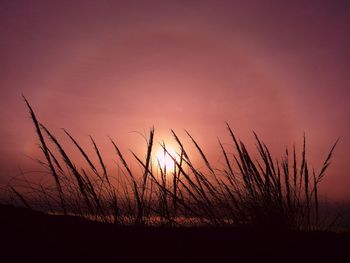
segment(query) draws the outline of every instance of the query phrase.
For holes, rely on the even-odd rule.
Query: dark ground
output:
[[[0,262],[64,262],[174,262],[315,262],[350,262],[350,234],[339,234],[322,232],[306,233],[275,232],[244,228],[170,228],[150,227],[146,228],[130,227],[123,227],[90,222],[75,217],[52,216],[32,211],[22,208],[0,205]]]

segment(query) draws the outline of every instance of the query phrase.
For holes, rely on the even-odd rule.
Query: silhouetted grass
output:
[[[196,168],[191,159],[191,155],[176,133],[172,130],[172,134],[180,150],[175,157],[169,151],[164,143],[160,144],[165,154],[169,154],[174,162],[174,170],[152,163],[152,152],[154,144],[154,129],[152,128],[146,141],[147,145],[145,157],[141,158],[132,152],[134,158],[141,168],[141,172],[132,169],[114,140],[110,139],[119,160],[118,174],[112,174],[107,169],[100,150],[92,137],[90,138],[98,160],[97,165],[74,137],[67,130],[63,130],[87,164],[87,168],[80,168],[76,166],[56,137],[42,124],[38,121],[34,112],[28,101],[24,98],[34,124],[45,160],[40,162],[50,174],[54,185],[35,185],[28,182],[27,188],[54,213],[71,214],[94,220],[118,224],[155,225],[159,224],[173,226],[192,224],[217,226],[232,225],[247,225],[287,229],[306,230],[320,229],[318,186],[324,177],[338,140],[333,145],[318,174],[314,170],[310,170],[306,155],[306,142],[305,135],[299,161],[294,145],[291,155],[287,148],[283,157],[277,158],[273,157],[264,142],[254,133],[258,156],[253,157],[243,142],[237,138],[228,123],[227,128],[234,146],[229,151],[219,140],[219,144],[226,167],[219,169],[211,164],[200,146],[190,133],[186,132],[205,165],[204,169]],[[10,189],[26,207],[31,207],[30,200],[12,185]],[[227,154],[233,150],[235,154]]]

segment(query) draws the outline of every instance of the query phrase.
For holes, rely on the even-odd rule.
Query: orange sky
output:
[[[56,133],[60,133],[59,128],[65,127],[87,147],[89,134],[93,135],[108,155],[112,151],[107,139],[108,135],[116,139],[124,150],[131,148],[141,152],[142,138],[131,131],[144,131],[155,125],[157,139],[169,140],[171,127],[184,137],[183,129],[189,130],[215,162],[218,157],[217,136],[228,142],[224,122],[228,121],[242,139],[253,141],[251,130],[257,131],[276,153],[282,152],[285,146],[294,142],[301,143],[304,131],[309,139],[309,155],[314,164],[318,169],[332,143],[340,136],[342,137],[323,187],[328,197],[340,200],[350,200],[349,154],[350,142],[350,80],[349,76],[350,60],[350,5],[348,1],[255,1],[73,1],[0,1],[0,102],[1,106],[0,119],[2,123],[0,130],[0,184],[18,173],[18,166],[30,171],[32,163],[24,156],[33,154],[37,146],[33,127],[21,97],[22,92],[32,104],[40,120]]]

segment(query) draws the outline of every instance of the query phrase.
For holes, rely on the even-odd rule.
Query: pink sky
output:
[[[309,157],[318,169],[332,143],[341,135],[341,139],[323,187],[324,193],[337,200],[350,200],[350,163],[348,159],[350,144],[350,73],[350,5],[348,1],[256,1],[40,1],[0,1],[0,102],[2,109],[0,113],[0,184],[18,173],[18,166],[29,171],[32,164],[25,156],[36,153],[36,136],[21,96],[22,92],[28,98],[41,121],[57,134],[60,127],[67,128],[84,146],[88,146],[88,134],[93,135],[106,152],[110,152],[107,136],[115,137],[123,149],[141,150],[142,139],[132,131],[146,131],[154,124],[158,140],[170,139],[170,127],[184,137],[183,129],[189,130],[215,162],[218,157],[217,136],[228,142],[225,126],[227,120],[242,139],[253,141],[251,131],[255,129],[277,154],[293,142],[301,143],[304,131],[308,137]]]

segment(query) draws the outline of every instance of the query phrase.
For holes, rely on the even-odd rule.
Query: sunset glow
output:
[[[177,158],[178,160],[176,152],[173,148],[169,147],[166,147],[166,151],[162,150],[164,149],[160,149],[157,151],[156,158],[158,167],[169,172],[173,172],[175,167],[174,157],[177,161]]]
[[[257,262],[341,262],[349,256],[350,228],[350,0],[137,0],[0,0],[0,262],[72,261],[77,262]]]
[[[217,136],[225,143],[229,141],[224,122],[229,123],[242,140],[253,141],[252,131],[257,131],[275,153],[284,152],[285,145],[300,144],[304,133],[310,140],[309,162],[318,168],[330,146],[338,137],[342,137],[335,153],[335,158],[320,190],[321,194],[335,200],[350,201],[349,185],[350,113],[350,81],[349,77],[350,59],[350,14],[348,1],[212,1],[208,0],[198,1],[18,1],[1,1],[0,14],[1,57],[0,62],[1,111],[0,118],[3,124],[0,130],[0,184],[4,185],[21,171],[37,171],[36,163],[26,157],[35,159],[41,157],[34,131],[21,95],[25,95],[31,103],[40,120],[58,137],[62,128],[68,129],[85,148],[91,147],[88,135],[92,135],[106,157],[106,166],[113,167],[113,149],[109,146],[108,136],[115,137],[121,149],[141,152],[143,145],[133,132],[142,132],[154,126],[157,136],[171,138],[171,128],[185,139],[184,129],[188,130],[202,146],[208,158],[216,163],[220,162]],[[164,168],[173,169],[171,158],[154,151]]]

